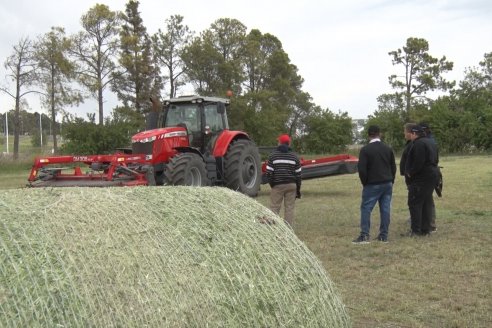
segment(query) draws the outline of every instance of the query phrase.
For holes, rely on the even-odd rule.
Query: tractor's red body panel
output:
[[[138,152],[140,146],[142,146],[142,153],[151,154],[148,158],[148,162],[153,164],[157,163],[168,162],[170,158],[174,156],[177,152],[176,148],[181,147],[189,147],[189,142],[187,133],[185,129],[181,127],[169,127],[163,128],[140,132],[132,137],[132,143],[137,151]],[[152,149],[148,150],[144,148],[146,144],[151,145]]]

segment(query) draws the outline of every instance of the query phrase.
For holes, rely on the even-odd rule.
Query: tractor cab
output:
[[[186,129],[188,136],[190,146],[197,149],[202,153],[210,151],[214,148],[216,137],[223,131],[229,129],[226,108],[229,103],[227,99],[213,97],[185,96],[170,100],[164,101],[164,110],[160,119],[159,126],[163,128],[170,127],[182,127]]]

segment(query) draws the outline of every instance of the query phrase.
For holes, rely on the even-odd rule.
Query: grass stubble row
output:
[[[132,188],[61,188],[0,190],[0,327],[303,327],[350,327],[348,315],[332,283],[319,261],[280,219],[255,200],[225,188],[155,187],[136,187]]]

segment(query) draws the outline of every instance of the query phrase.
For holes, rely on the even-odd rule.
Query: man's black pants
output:
[[[432,210],[433,200],[432,195],[435,185],[434,181],[419,182],[411,182],[408,187],[408,203],[411,219],[411,228],[412,232],[418,235],[430,233],[430,227],[432,215]]]

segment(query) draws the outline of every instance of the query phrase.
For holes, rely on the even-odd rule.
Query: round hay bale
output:
[[[77,188],[0,190],[0,319],[0,327],[299,327],[350,327],[348,315],[324,269],[316,258],[282,221],[269,210],[251,198],[224,188],[156,187],[136,187],[132,188]]]

